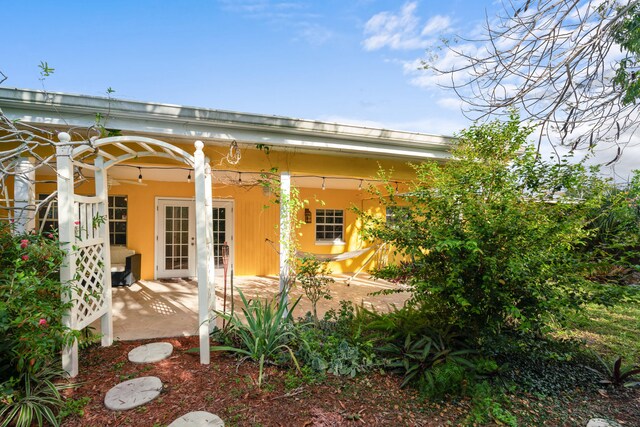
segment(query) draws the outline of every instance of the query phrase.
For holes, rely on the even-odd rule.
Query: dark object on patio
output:
[[[129,286],[140,279],[141,265],[141,254],[136,254],[134,250],[121,246],[112,246],[110,251],[111,257],[111,283],[112,287],[125,286]]]

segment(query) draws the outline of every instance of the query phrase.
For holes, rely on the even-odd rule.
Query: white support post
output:
[[[112,303],[111,276],[110,244],[109,235],[108,196],[108,186],[107,173],[104,167],[104,157],[98,156],[95,160],[94,164],[97,168],[95,172],[95,188],[96,196],[100,198],[99,209],[98,213],[104,220],[99,227],[99,235],[103,240],[103,268],[104,272],[102,285],[103,299],[106,307],[106,311],[101,317],[101,322],[102,346],[111,346],[113,342]]]
[[[14,216],[15,232],[18,234],[23,234],[35,229],[35,210],[36,206],[35,197],[35,160],[32,158],[20,158],[15,168],[16,172],[14,183]]]
[[[72,149],[71,145],[58,146],[56,155],[57,167],[59,238],[61,247],[65,252],[65,258],[60,269],[60,282],[67,284],[75,279],[76,267],[76,259],[74,249],[75,242],[73,165],[71,155]],[[78,352],[77,339],[73,344],[64,348],[62,352],[62,367],[72,378],[78,375]],[[67,327],[75,330],[77,318],[75,299],[75,293],[72,289],[71,295],[62,294],[62,299],[65,303],[73,301],[72,307],[62,320],[63,324]],[[71,139],[69,134],[63,132],[58,134],[59,142],[68,143]]]
[[[219,306],[217,299],[215,288],[215,267],[213,253],[214,253],[213,240],[213,224],[212,211],[213,207],[212,202],[213,197],[212,192],[212,171],[209,159],[205,156],[205,205],[207,237],[207,255],[208,277],[208,294],[209,308],[208,312],[209,322],[209,333],[211,333],[216,325],[216,316],[215,312]]]
[[[201,364],[210,364],[209,326],[209,281],[208,248],[207,239],[208,235],[207,226],[207,220],[205,164],[205,156],[203,152],[204,143],[196,140],[195,145],[196,150],[194,154],[195,170],[196,232],[197,273],[198,287],[199,327],[200,349],[200,360]],[[212,209],[210,205],[208,209]]]
[[[290,269],[290,260],[291,238],[290,234],[291,226],[290,197],[290,176],[289,172],[282,172],[280,178],[281,182],[280,206],[280,259],[279,286],[281,301],[288,305],[288,300]]]

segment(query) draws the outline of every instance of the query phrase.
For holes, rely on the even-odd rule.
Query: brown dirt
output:
[[[261,390],[256,385],[258,370],[255,364],[248,362],[238,365],[237,358],[221,353],[212,353],[211,365],[200,365],[199,355],[184,352],[198,346],[198,337],[182,337],[162,340],[174,345],[174,353],[169,359],[153,364],[132,364],[127,359],[128,352],[135,347],[150,341],[117,342],[111,347],[93,347],[81,352],[80,375],[74,380],[80,384],[77,388],[65,391],[65,396],[77,399],[84,397],[91,398],[82,417],[66,418],[63,426],[164,426],[190,411],[202,410],[214,413],[222,418],[228,426],[404,426],[430,426],[457,425],[463,423],[470,409],[470,402],[465,399],[450,401],[446,403],[426,402],[411,390],[400,389],[398,377],[379,373],[354,378],[339,378],[331,375],[320,385],[285,386],[289,371],[271,366],[266,369],[267,377]],[[629,393],[583,396],[569,403],[540,401],[532,397],[512,396],[524,417],[520,425],[585,425],[591,416],[609,416],[629,426],[640,426],[640,392]],[[109,389],[122,381],[141,376],[157,376],[163,381],[164,389],[160,397],[146,405],[127,411],[117,412],[106,409],[103,403],[104,397]],[[566,415],[560,419],[553,410],[554,405]],[[533,424],[526,420],[537,420]]]

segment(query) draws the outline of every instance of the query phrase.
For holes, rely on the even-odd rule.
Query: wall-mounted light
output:
[[[304,213],[304,217],[305,223],[309,224],[312,223],[312,214],[310,209],[306,208],[305,207]]]
[[[326,186],[325,188],[325,177],[323,177],[322,180],[322,190],[325,190]]]
[[[142,181],[142,176],[141,169],[142,168],[138,167],[139,170],[138,183],[141,183]]]
[[[362,190],[363,182],[363,181],[361,178],[358,188],[358,190]]]
[[[187,181],[189,183],[191,183],[191,171],[190,169],[188,174]]]
[[[238,172],[238,184],[241,185],[242,185],[242,172]]]

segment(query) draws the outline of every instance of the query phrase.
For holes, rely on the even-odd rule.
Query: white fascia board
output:
[[[9,118],[36,125],[87,127],[94,124],[96,112],[108,117],[107,127],[122,130],[128,133],[149,133],[154,135],[196,139],[213,139],[219,142],[235,140],[239,143],[268,145],[274,148],[296,148],[303,151],[325,151],[362,156],[391,157],[410,159],[450,159],[449,149],[453,138],[426,134],[273,116],[269,116],[164,104],[157,104],[60,93],[47,93],[31,90],[0,88],[0,107]]]

